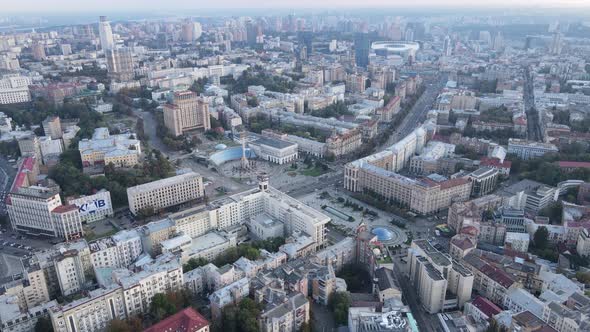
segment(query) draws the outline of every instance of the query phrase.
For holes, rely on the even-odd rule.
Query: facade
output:
[[[530,241],[528,233],[524,233],[506,232],[504,243],[506,247],[509,245],[511,249],[517,251],[527,253]]]
[[[80,153],[82,164],[84,169],[90,169],[94,167],[103,167],[112,163],[116,167],[133,167],[139,163],[141,154],[141,146],[140,142],[134,133],[113,135],[110,134],[108,128],[96,128],[91,139],[83,139],[79,141],[78,146]]]
[[[258,158],[280,165],[290,163],[296,160],[298,156],[298,144],[275,138],[261,137],[248,143],[249,148],[253,150]]]
[[[526,160],[534,158],[540,157],[547,153],[554,153],[559,151],[555,145],[547,143],[534,142],[518,139],[510,138],[508,144],[508,154],[515,154],[520,158]]]
[[[103,51],[109,50],[114,48],[115,44],[110,23],[105,16],[100,16],[99,21],[99,30],[100,44]]]
[[[297,292],[283,299],[278,299],[267,304],[259,317],[260,331],[265,332],[276,332],[299,331],[305,323],[309,322],[310,316],[309,312],[310,308],[310,304],[306,297],[302,294]]]
[[[134,71],[133,56],[131,48],[125,47],[120,48],[106,49],[105,52],[105,56],[107,60],[107,67],[109,76],[116,80],[121,81],[131,81],[134,77]]]
[[[35,134],[30,136],[24,137],[18,140],[19,149],[22,156],[34,156],[39,163],[42,159],[40,143],[38,138]]]
[[[104,289],[100,288],[90,292],[87,297],[71,302],[65,305],[59,305],[50,309],[50,316],[54,331],[59,332],[91,332],[105,329],[109,322],[114,319],[124,319],[128,317],[126,313],[125,304],[121,287],[113,287]]]
[[[211,312],[214,319],[221,317],[221,310],[226,306],[232,304],[237,304],[242,299],[248,296],[250,291],[249,282],[249,278],[242,278],[222,288],[217,290],[210,295],[209,298],[211,305]]]
[[[462,308],[465,303],[470,299],[474,279],[474,275],[466,268],[462,264],[437,250],[427,240],[414,240],[408,253],[408,273],[411,283],[416,289],[425,310],[430,313],[436,313],[457,307]],[[447,293],[456,295],[452,298],[447,298]]]
[[[590,257],[590,233],[587,229],[583,229],[578,236],[576,248],[579,255],[588,257],[589,255]]]
[[[59,194],[56,190],[43,187],[33,186],[29,187],[22,187],[10,193],[7,208],[13,230],[29,234],[53,237],[61,237],[67,240],[77,239],[83,235],[83,231],[80,217],[77,206],[71,205],[62,205]]]
[[[472,196],[479,197],[486,195],[490,193],[495,190],[499,174],[499,170],[487,167],[483,167],[469,174],[469,178],[472,183]]]
[[[11,104],[28,102],[32,99],[29,91],[29,86],[31,83],[31,78],[23,76],[16,74],[14,75],[3,75],[0,81],[0,104]]]
[[[80,217],[83,223],[89,223],[104,219],[113,216],[113,211],[110,192],[104,189],[103,189],[94,194],[75,198],[74,196],[67,199],[68,204],[77,206],[80,214]]]
[[[140,234],[135,230],[123,230],[110,237],[91,242],[88,245],[90,249],[92,266],[95,268],[121,268],[130,266],[143,252],[142,244]]]
[[[156,211],[169,207],[196,200],[204,196],[204,191],[203,183],[201,175],[192,172],[187,173],[151,182],[133,187],[127,188],[127,193],[129,204],[129,209],[133,214],[137,214],[141,210],[147,208],[151,208]]]
[[[58,139],[62,138],[63,133],[60,118],[57,116],[48,116],[42,123],[43,128],[46,136],[52,137],[50,138],[52,139]]]
[[[180,136],[186,131],[198,129],[206,130],[210,130],[209,102],[203,97],[198,97],[197,94],[191,91],[182,91],[178,92],[174,92],[172,98],[172,102],[164,105],[163,113],[164,115],[164,123],[170,134],[174,136]]]

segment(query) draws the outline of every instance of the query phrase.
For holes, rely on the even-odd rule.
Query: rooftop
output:
[[[188,332],[197,331],[204,327],[209,325],[209,322],[200,314],[194,309],[189,307],[165,319],[146,329],[145,332],[175,331],[184,331]]]

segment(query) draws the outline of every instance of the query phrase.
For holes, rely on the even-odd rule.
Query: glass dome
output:
[[[393,237],[393,233],[389,230],[385,228],[379,227],[372,229],[371,233],[377,236],[377,239],[380,241],[387,241],[392,239]]]

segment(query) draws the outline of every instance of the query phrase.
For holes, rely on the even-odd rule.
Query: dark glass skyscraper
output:
[[[355,52],[355,56],[356,66],[366,68],[369,63],[370,40],[369,33],[356,33],[354,42]]]

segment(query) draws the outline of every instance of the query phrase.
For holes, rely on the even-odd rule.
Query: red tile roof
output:
[[[488,317],[490,318],[495,315],[501,312],[503,310],[496,305],[486,298],[481,296],[479,296],[473,300],[471,304],[481,311],[482,312]]]
[[[590,168],[590,162],[586,162],[568,161],[558,161],[558,166],[561,168]]]
[[[192,308],[189,307],[165,319],[145,330],[144,332],[165,332],[169,331],[178,332],[195,332],[210,324],[205,318]]]
[[[512,277],[505,272],[488,264],[481,267],[480,271],[499,284],[504,287],[507,288],[514,284],[515,282]]]
[[[59,206],[52,210],[52,213],[63,213],[75,210],[78,210],[78,208],[76,205],[70,204],[72,205],[63,205]]]
[[[455,238],[451,240],[451,243],[462,250],[465,250],[470,248],[474,248],[475,246],[472,242],[472,241],[467,238],[461,239]]]
[[[510,168],[512,162],[508,160],[504,160],[504,162],[500,162],[500,159],[496,158],[492,158],[484,157],[480,159],[480,166],[487,166],[501,168]]]

